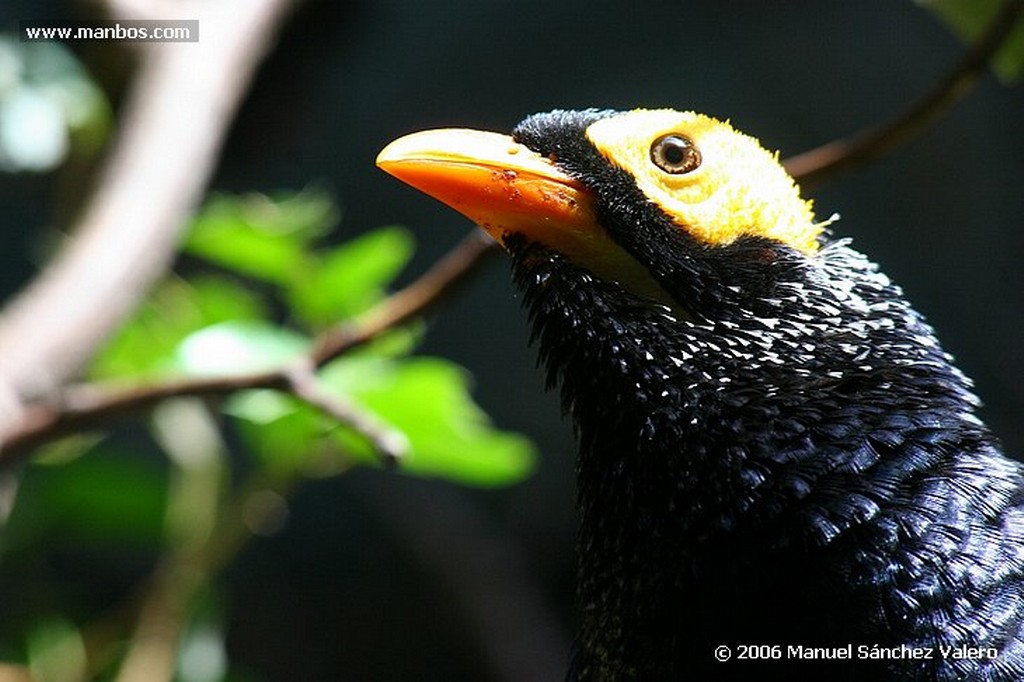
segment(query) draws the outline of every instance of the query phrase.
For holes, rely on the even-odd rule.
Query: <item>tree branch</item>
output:
[[[315,345],[311,356],[315,366],[320,367],[355,346],[362,345],[372,340],[383,332],[401,325],[415,317],[421,315],[446,297],[476,271],[488,255],[496,252],[496,243],[481,230],[474,229],[464,237],[460,243],[432,265],[430,269],[413,283],[389,297],[384,303],[373,308],[362,316],[354,323],[342,324],[324,334],[322,339]]]
[[[302,377],[352,349],[366,344],[387,331],[423,314],[448,296],[480,266],[487,255],[494,252],[493,242],[478,230],[474,230],[426,272],[408,286],[392,295],[354,321],[327,331],[314,341],[310,354],[297,363],[266,372],[214,378],[182,379],[131,387],[85,385],[65,388],[58,401],[43,401],[28,405],[19,421],[7,431],[0,453],[0,470],[9,467],[39,445],[53,439],[104,425],[117,417],[147,410],[170,398],[186,396],[203,397],[222,397],[242,390],[262,388],[286,391],[314,405],[367,435],[385,456],[394,449],[390,441],[384,449],[379,446],[387,440],[378,430],[361,428],[359,420],[352,421],[338,405],[325,403],[317,391],[309,391]]]
[[[306,361],[294,365],[284,372],[287,381],[285,390],[322,412],[339,423],[351,427],[370,442],[387,467],[395,468],[409,452],[409,442],[402,432],[393,429],[370,413],[347,400],[323,389],[318,380],[312,362]]]
[[[920,133],[963,97],[976,83],[984,72],[988,64],[1010,35],[1024,7],[1024,0],[1004,0],[984,31],[974,44],[963,56],[932,88],[894,119],[845,139],[836,140],[785,160],[784,164],[789,173],[806,188],[833,175],[881,156]]]

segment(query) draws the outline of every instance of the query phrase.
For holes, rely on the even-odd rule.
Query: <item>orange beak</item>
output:
[[[506,136],[495,133],[458,129],[441,129],[410,134],[391,143],[377,156],[377,165],[385,171],[462,213],[501,243],[508,233],[522,234],[532,241],[539,241],[559,250],[569,235],[592,231],[595,223],[589,198],[580,184],[556,168],[551,162]]]
[[[459,211],[501,243],[512,233],[549,247],[604,278],[619,282],[635,291],[661,296],[662,292],[644,268],[617,245],[597,223],[592,196],[580,183],[557,168],[551,161],[505,135],[464,129],[438,129],[409,134],[390,143],[377,156],[377,165],[390,174]]]

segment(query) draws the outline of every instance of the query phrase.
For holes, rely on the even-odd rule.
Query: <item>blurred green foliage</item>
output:
[[[339,475],[354,466],[381,466],[381,457],[365,434],[285,391],[244,389],[218,402],[184,397],[163,403],[140,432],[78,435],[43,449],[20,475],[12,508],[0,536],[0,570],[12,571],[29,584],[13,605],[22,617],[0,622],[0,660],[24,661],[40,679],[81,679],[115,673],[120,655],[130,661],[130,620],[121,623],[114,661],[97,668],[96,651],[85,651],[96,638],[92,621],[112,606],[87,597],[66,595],[50,583],[62,577],[39,569],[50,552],[133,553],[152,566],[186,566],[204,578],[167,588],[181,601],[175,647],[180,679],[228,679],[216,605],[216,576],[250,534],[273,529],[289,494],[305,477]],[[214,196],[193,222],[177,272],[159,283],[143,305],[94,359],[88,377],[99,382],[143,385],[164,380],[238,375],[276,369],[309,353],[317,333],[338,324],[359,324],[360,315],[385,302],[390,286],[414,253],[413,239],[404,228],[384,227],[333,246],[323,243],[338,222],[339,209],[325,192],[307,190],[271,197],[260,194]],[[496,429],[470,395],[472,381],[465,370],[449,361],[414,354],[423,330],[421,322],[395,329],[332,360],[316,374],[319,389],[379,427],[408,449],[399,471],[475,486],[499,486],[519,482],[533,470],[534,446],[522,436]]]
[[[410,234],[400,227],[383,227],[334,247],[318,248],[317,243],[333,226],[339,211],[324,193],[308,190],[275,198],[259,195],[214,197],[196,220],[184,250],[219,270],[166,280],[133,320],[126,324],[94,363],[93,376],[108,379],[234,375],[273,369],[308,352],[314,334],[330,325],[352,321],[385,298],[388,286],[409,260],[414,248]],[[471,381],[463,370],[447,360],[412,356],[420,333],[415,326],[392,331],[379,340],[330,362],[319,375],[324,389],[372,415],[407,438],[411,450],[403,470],[422,475],[436,475],[471,485],[503,485],[520,480],[532,470],[533,451],[526,439],[494,429],[469,394]],[[372,464],[378,461],[365,439],[293,397],[262,390],[239,393],[226,403],[226,409],[262,464],[276,468],[326,448],[348,464]],[[286,323],[272,319],[272,311]]]

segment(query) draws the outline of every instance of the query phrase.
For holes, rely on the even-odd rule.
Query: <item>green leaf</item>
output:
[[[92,378],[137,378],[163,375],[173,370],[176,349],[184,338],[195,331],[219,322],[236,319],[253,319],[265,314],[261,301],[253,294],[235,282],[222,277],[206,276],[187,282],[177,279],[164,281],[140,308],[132,320],[124,325],[94,360],[90,372]]]
[[[233,395],[226,401],[223,409],[226,414],[236,418],[240,436],[264,468],[273,475],[286,476],[309,474],[323,475],[337,473],[352,466],[349,455],[358,454],[362,463],[375,462],[375,457],[363,438],[356,436],[354,449],[338,449],[337,445],[325,437],[338,429],[337,423],[316,409],[283,392],[271,390],[250,390]],[[368,351],[333,362],[335,373],[344,374],[346,384],[368,386],[383,381],[389,374],[393,361]]]
[[[336,444],[324,439],[329,433],[337,431],[337,423],[319,411],[280,391],[266,389],[239,392],[226,400],[222,411],[236,419],[236,426],[242,439],[261,465],[275,475],[333,475],[353,465],[349,457],[355,450],[363,463],[376,460],[363,438],[353,435],[354,447],[339,450]],[[390,377],[395,359],[409,354],[421,334],[417,329],[403,328],[394,330],[371,343],[356,349],[331,365],[336,376],[350,386],[368,386]]]
[[[221,266],[260,280],[285,286],[306,270],[309,263],[308,247],[311,242],[325,233],[338,221],[338,209],[325,193],[314,190],[306,190],[274,199],[261,194],[238,196],[222,195],[211,198],[195,221],[184,248],[189,252]]]
[[[294,413],[298,410],[299,405],[296,400],[279,391],[268,389],[256,389],[236,393],[226,401],[223,409],[224,413],[257,424],[269,424]]]
[[[467,372],[447,361],[433,358],[398,359],[371,355],[341,357],[323,370],[320,377],[325,389],[356,404],[405,436],[412,446],[408,458],[400,464],[401,471],[415,475],[441,477],[473,486],[495,486],[513,484],[533,472],[536,451],[525,437],[495,429],[470,396]],[[279,475],[310,474],[336,474],[354,464],[378,465],[380,460],[365,437],[287,395],[270,390],[245,392],[230,398],[224,411],[238,419],[237,426],[243,439],[268,471]]]
[[[421,320],[415,320],[405,325],[389,330],[365,345],[353,349],[346,353],[346,357],[357,356],[371,356],[381,358],[397,358],[409,355],[419,344],[425,334],[425,323]]]
[[[289,296],[293,310],[300,319],[315,327],[323,327],[337,320],[351,318],[367,309],[384,297],[387,286],[408,262],[414,252],[414,242],[410,233],[401,227],[386,227],[369,232],[351,240],[327,252],[309,269],[304,277],[295,277]]]
[[[278,391],[266,390],[244,391],[231,397],[226,404],[224,412],[236,418],[235,424],[240,437],[265,473],[274,478],[289,480],[299,476],[333,476],[350,468],[356,463],[349,457],[350,451],[341,450],[325,436],[338,427],[336,423],[316,409]]]
[[[262,390],[238,393],[226,403],[225,412],[236,418],[236,427],[241,438],[264,472],[273,477],[287,479],[306,474],[326,460],[337,460],[339,454],[327,450],[323,437],[329,428],[325,418],[314,409],[280,392]]]
[[[221,376],[242,374],[273,369],[307,352],[310,342],[308,338],[294,331],[260,320],[237,320],[219,323],[200,330],[190,335],[182,341],[175,354],[177,366],[188,374],[199,376]]]
[[[126,545],[158,545],[162,537],[167,490],[166,476],[155,464],[128,452],[121,451],[108,444],[82,457],[57,465],[34,463],[25,469],[12,512],[4,531],[5,550],[14,547],[80,543],[103,547],[116,547]]]
[[[464,370],[445,360],[433,358],[415,358],[398,362],[381,360],[353,363],[345,357],[325,368],[322,378],[327,386],[370,410],[407,437],[411,445],[411,454],[401,465],[403,471],[420,475],[444,477],[467,485],[488,486],[507,485],[523,479],[532,472],[535,461],[534,447],[525,437],[493,428],[486,415],[469,395],[469,378]],[[373,456],[366,445],[359,446],[351,431],[340,429],[334,437],[345,447],[352,448],[364,457]]]
[[[87,653],[82,633],[74,623],[61,617],[49,617],[38,624],[28,633],[27,644],[29,664],[33,679],[44,680],[66,680],[83,679],[86,673],[87,663]]]
[[[934,12],[960,39],[969,44],[975,41],[981,34],[993,17],[1001,4],[1002,0],[917,0],[919,4]],[[1021,18],[993,60],[992,67],[1001,80],[1008,85],[1019,81],[1024,75],[1024,18]]]

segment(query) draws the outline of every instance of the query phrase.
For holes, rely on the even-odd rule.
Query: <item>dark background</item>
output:
[[[451,246],[470,226],[464,219],[373,168],[381,146],[403,133],[441,125],[507,130],[528,113],[556,108],[662,106],[697,110],[725,119],[787,156],[891,117],[924,91],[964,50],[948,29],[914,3],[888,0],[793,2],[687,2],[399,0],[344,2],[307,2],[289,22],[246,99],[226,145],[212,188],[239,192],[324,185],[343,205],[342,237],[395,222],[416,231],[420,247],[407,280]],[[471,369],[479,399],[499,425],[535,437],[543,455],[535,477],[509,490],[482,491],[366,470],[309,485],[295,496],[285,531],[252,544],[224,579],[231,661],[255,680],[558,679],[564,668],[574,627],[572,435],[534,363],[522,314],[501,259],[433,317],[423,352],[447,356]],[[984,415],[1012,455],[1024,456],[1024,353],[1020,350],[1024,306],[1024,88],[1004,86],[989,74],[969,97],[927,133],[867,168],[848,173],[812,191],[820,217],[842,213],[835,230],[880,263],[929,319],[987,404]],[[41,228],[59,226],[68,177],[58,174],[0,176],[0,293],[7,295],[33,272]],[[18,19],[75,18],[78,6],[54,1],[3,0],[0,28],[12,28]],[[127,67],[123,57],[89,46],[74,47],[117,102]]]

